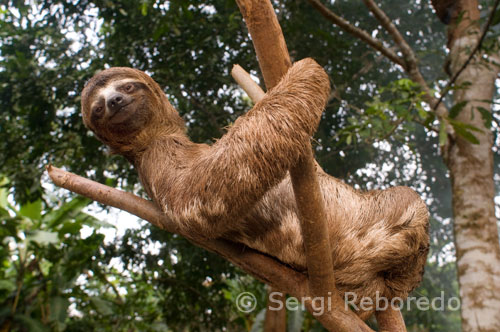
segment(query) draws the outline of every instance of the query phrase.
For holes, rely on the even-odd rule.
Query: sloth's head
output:
[[[85,125],[104,143],[111,147],[114,152],[123,154],[132,153],[143,148],[149,144],[151,140],[160,135],[170,135],[184,132],[184,122],[169,102],[159,85],[148,75],[138,70],[124,67],[114,67],[100,72],[93,77],[86,85],[82,93],[82,114]]]

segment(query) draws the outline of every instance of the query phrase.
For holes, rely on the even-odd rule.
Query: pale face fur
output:
[[[330,91],[329,80],[322,68],[311,59],[305,59],[295,64],[276,87],[268,92],[263,100],[245,115],[239,118],[222,138],[210,146],[192,143],[185,134],[182,120],[170,104],[160,88],[150,77],[139,71],[126,68],[112,68],[99,73],[87,85],[82,95],[82,110],[85,123],[102,141],[134,163],[146,191],[153,200],[186,233],[212,238],[221,237],[242,243],[275,257],[298,270],[306,269],[304,250],[293,192],[288,172],[308,146],[309,141],[317,126]],[[359,300],[364,296],[375,297],[377,291],[388,297],[398,296],[404,297],[417,286],[421,279],[429,245],[427,208],[418,195],[407,187],[398,187],[383,191],[359,192],[325,173],[319,167],[317,172],[326,206],[337,287],[343,292],[356,292]],[[122,93],[125,106],[112,109],[110,102],[117,93]]]
[[[82,114],[85,125],[94,132],[99,139],[108,145],[117,153],[128,154],[129,151],[137,151],[143,149],[149,142],[149,136],[158,129],[164,132],[168,129],[171,133],[184,131],[184,123],[175,110],[170,104],[161,89],[151,78],[140,71],[131,68],[115,67],[101,72],[92,78],[82,93]],[[160,109],[164,109],[163,113],[156,112]]]

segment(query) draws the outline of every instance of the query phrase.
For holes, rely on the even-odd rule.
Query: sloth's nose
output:
[[[124,96],[121,94],[118,93],[116,94],[111,95],[107,101],[107,106],[110,111],[115,112],[119,110],[123,105],[124,101]]]

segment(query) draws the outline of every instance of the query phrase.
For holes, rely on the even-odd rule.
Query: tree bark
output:
[[[454,94],[454,103],[468,102],[466,106],[455,119],[482,130],[474,133],[480,144],[473,144],[459,135],[450,140],[446,161],[451,177],[452,187],[455,243],[457,260],[458,278],[460,288],[462,325],[463,332],[476,331],[500,331],[500,249],[494,200],[495,192],[493,177],[493,136],[491,130],[487,128],[478,107],[491,111],[491,104],[487,102],[493,99],[496,78],[499,71],[497,66],[486,63],[483,52],[479,52],[458,77],[456,82],[457,86],[470,83],[463,88],[456,90]],[[450,68],[452,77],[468,58],[470,51],[478,42],[480,37],[478,0],[461,0],[456,3],[463,19],[451,21],[449,26]],[[492,61],[492,55],[486,58]]]
[[[437,15],[445,24],[449,24],[448,43],[450,50],[450,76],[454,77],[460,73],[454,85],[460,87],[466,82],[471,84],[455,91],[454,103],[469,102],[455,120],[480,129],[481,133],[473,132],[480,144],[472,144],[455,132],[449,122],[448,111],[441,101],[427,93],[426,100],[436,113],[440,121],[444,123],[449,140],[442,149],[443,158],[450,171],[452,187],[455,241],[459,284],[462,301],[462,317],[463,331],[500,331],[500,251],[497,222],[495,215],[492,148],[493,136],[490,128],[486,127],[478,107],[491,111],[491,103],[487,102],[492,100],[498,70],[499,54],[485,56],[484,52],[479,52],[460,74],[472,51],[478,46],[480,39],[478,0],[431,0]],[[368,39],[354,27],[341,22],[324,6],[317,0],[308,0],[323,16],[377,50],[376,43]],[[393,37],[398,46],[404,46],[405,42],[373,0],[363,0],[367,6],[384,27]],[[424,91],[430,91],[417,66],[411,57],[404,55],[405,63],[405,70],[412,80],[422,85]],[[388,54],[381,52],[395,64],[401,64]],[[442,93],[448,92],[448,86]],[[491,23],[492,15],[487,25]]]
[[[375,314],[377,322],[379,328],[379,332],[406,332],[406,326],[400,310],[396,308],[392,308],[390,306],[384,311],[376,311]]]
[[[271,300],[270,296],[273,292],[277,292],[277,290],[271,287],[268,287],[268,300],[266,308],[266,312],[264,326],[264,332],[286,332],[287,328],[287,313],[286,308],[284,305],[278,310],[270,310],[273,304],[270,300]],[[272,300],[276,302],[278,301],[284,304],[286,300],[286,294],[279,292],[281,294],[274,294]]]
[[[307,261],[309,285],[313,296],[323,296],[325,299],[329,292],[335,291],[335,285],[333,271],[333,265],[329,240],[328,229],[326,224],[325,209],[316,174],[312,151],[309,150],[307,154],[303,156],[297,161],[297,165],[291,169],[290,173],[301,224],[301,229],[304,239]],[[251,36],[267,89],[274,87],[291,66],[291,62],[286,44],[280,27],[272,6],[269,0],[237,0],[238,4],[242,13]]]
[[[324,302],[332,303],[332,308],[317,314],[329,322],[323,325],[331,331],[368,331],[369,329],[360,318],[347,308],[336,290],[332,259],[324,204],[316,174],[316,166],[312,151],[310,148],[298,161],[296,166],[290,169],[290,173],[299,216],[306,255],[310,296],[317,298],[322,298]],[[291,66],[291,62],[285,40],[270,0],[236,0],[250,33],[265,82],[268,89],[274,87]],[[312,306],[308,305],[308,309],[315,317],[316,311]]]

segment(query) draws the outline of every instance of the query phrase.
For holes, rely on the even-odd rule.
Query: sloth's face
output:
[[[88,83],[82,93],[82,107],[83,119],[86,126],[93,131],[100,140],[113,147],[134,143],[135,137],[152,122],[153,115],[152,108],[157,99],[152,92],[147,80],[145,74],[136,70],[128,68],[112,68],[103,71],[94,76]]]
[[[105,132],[109,132],[114,135],[119,134],[125,135],[130,134],[144,127],[148,121],[148,113],[146,100],[148,89],[145,83],[131,79],[124,79],[113,81],[106,85],[94,91],[87,102],[88,108],[84,110],[90,128],[99,135]]]
[[[82,92],[82,113],[84,123],[100,140],[114,149],[119,151],[123,148],[131,148],[145,145],[160,133],[182,133],[184,129],[184,124],[177,112],[170,104],[159,85],[148,75],[138,70],[124,67],[114,67],[102,71],[89,80]]]

